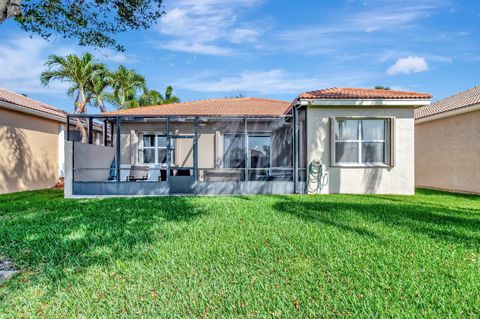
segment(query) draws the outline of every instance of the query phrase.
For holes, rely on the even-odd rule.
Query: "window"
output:
[[[248,134],[248,153],[249,168],[269,168],[271,158],[270,153],[271,143],[271,139],[270,135],[262,134]],[[224,168],[245,168],[245,151],[244,134],[224,134],[224,151],[223,162]]]
[[[249,154],[250,168],[270,168],[270,157],[271,137],[267,135],[254,135],[250,136],[249,134],[248,139],[248,146]]]
[[[224,154],[223,159],[224,168],[245,168],[244,138],[244,134],[224,134]]]
[[[334,164],[339,165],[356,165],[360,166],[379,165],[387,165],[391,164],[389,160],[390,142],[390,135],[391,119],[345,119],[335,118],[333,130],[333,144],[332,151]]]
[[[167,160],[167,139],[164,133],[139,133],[138,164],[166,164]],[[174,162],[175,158],[175,147],[172,142],[171,149],[171,162]]]

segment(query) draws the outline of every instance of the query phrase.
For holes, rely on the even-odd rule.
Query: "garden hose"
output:
[[[313,193],[317,194],[321,192],[321,191],[328,183],[328,178],[325,172],[325,168],[322,162],[318,160],[313,160],[308,167],[308,193]]]

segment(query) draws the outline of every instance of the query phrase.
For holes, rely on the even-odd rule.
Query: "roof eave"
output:
[[[32,109],[12,103],[6,101],[0,100],[0,106],[5,108],[23,113],[29,114],[48,119],[64,123],[66,123],[66,114],[64,117]]]
[[[480,103],[479,103],[471,105],[441,112],[421,117],[415,119],[416,124],[418,124],[436,120],[466,113],[475,111],[480,110]]]

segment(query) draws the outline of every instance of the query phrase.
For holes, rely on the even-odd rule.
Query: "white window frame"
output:
[[[394,133],[395,131],[395,119],[392,117],[331,117],[330,121],[331,125],[331,139],[330,137],[331,145],[330,149],[331,153],[330,166],[335,167],[394,167],[395,137]],[[358,163],[338,163],[336,160],[336,142],[345,142],[358,143]],[[364,120],[381,120],[385,121],[385,140],[364,140],[362,137],[362,125]],[[357,132],[358,138],[357,140],[337,140],[335,136],[336,130],[336,122],[340,120],[357,120],[358,122]],[[381,162],[363,163],[362,160],[363,143],[384,143],[385,162]]]
[[[163,137],[167,138],[166,132],[143,131],[139,131],[141,132],[137,132],[138,140],[138,146],[136,156],[136,161],[138,165],[161,165],[166,167],[167,163],[159,163],[158,154],[158,150],[163,149],[167,150],[168,146],[158,146],[158,138]],[[153,163],[141,163],[139,160],[139,153],[149,149],[155,150],[154,154],[155,162]],[[143,137],[146,135],[155,135],[154,142],[154,146],[145,147]],[[171,144],[170,146],[172,154],[170,161],[173,163],[175,162],[175,142],[171,140]]]

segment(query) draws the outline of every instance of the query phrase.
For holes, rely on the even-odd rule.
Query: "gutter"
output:
[[[32,115],[64,123],[66,123],[66,115],[63,117],[51,114],[46,113],[41,111],[30,109],[26,107],[17,105],[9,102],[4,101],[0,101],[0,107]]]
[[[417,119],[416,118],[414,123],[419,124],[440,119],[462,114],[475,111],[480,110],[480,103],[452,110],[446,111],[428,116],[422,117]]]

